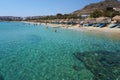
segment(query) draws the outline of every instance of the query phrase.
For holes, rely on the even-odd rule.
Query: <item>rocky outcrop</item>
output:
[[[80,52],[74,53],[74,55],[76,58],[84,63],[87,69],[88,68],[94,75],[94,80],[120,80],[120,51],[118,50],[115,52],[111,52],[105,51],[99,50],[101,51],[97,51],[83,52],[82,53]],[[78,71],[78,66],[77,69]],[[76,70],[76,67],[75,68]]]
[[[2,74],[0,72],[0,80],[4,80],[4,78]]]

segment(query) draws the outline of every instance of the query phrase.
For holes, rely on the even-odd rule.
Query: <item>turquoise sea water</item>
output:
[[[119,50],[120,50],[120,40],[116,40],[105,37],[101,37],[95,34],[89,34],[82,32],[73,30],[61,29],[57,29],[57,32],[54,32],[54,28],[50,28],[46,29],[46,27],[41,25],[34,26],[33,24],[29,25],[21,22],[0,22],[0,78],[4,80],[93,80],[93,75],[84,65],[84,64],[76,59],[73,54],[77,52],[91,51],[100,50],[106,50],[111,52],[115,52]]]

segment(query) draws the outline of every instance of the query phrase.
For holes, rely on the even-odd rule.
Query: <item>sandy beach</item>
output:
[[[47,24],[47,26],[55,28],[58,27],[66,29],[70,29],[79,31],[84,32],[88,34],[97,34],[99,36],[106,37],[117,40],[120,40],[120,29],[118,28],[111,28],[107,27],[107,26],[102,28],[96,27],[91,27],[93,26],[87,27],[85,27],[77,25],[71,26],[73,25],[69,25],[55,24]]]
[[[70,29],[80,31],[85,32],[89,34],[89,33],[98,34],[101,36],[105,36],[115,39],[120,39],[120,28],[111,28],[107,27],[107,26],[102,28],[89,26],[90,27],[85,27],[78,25],[68,25],[58,24],[54,24],[46,23],[48,24],[42,23],[41,24],[41,25],[45,25],[49,27],[58,28]],[[26,23],[36,24],[40,25],[40,23],[34,22],[23,22]]]

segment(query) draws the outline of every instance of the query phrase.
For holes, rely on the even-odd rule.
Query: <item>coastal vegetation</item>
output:
[[[74,14],[63,14],[59,13],[55,15],[43,16],[38,16],[30,17],[26,17],[25,21],[26,20],[48,20],[61,19],[78,19],[82,18]]]
[[[90,17],[94,18],[101,17],[110,17],[111,18],[117,15],[120,15],[119,11],[115,11],[112,7],[107,7],[106,9],[101,11],[102,10],[98,10],[92,11],[94,12],[90,14]]]

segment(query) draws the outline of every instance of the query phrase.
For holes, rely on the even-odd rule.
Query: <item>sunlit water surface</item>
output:
[[[98,36],[94,34],[89,34],[82,32],[73,30],[61,29],[57,29],[57,32],[54,32],[54,28],[48,28],[48,29],[44,26],[40,25],[34,26],[32,23],[31,25],[20,22],[0,22],[0,75],[1,79],[8,80],[93,80],[93,74],[85,67],[83,63],[76,59],[73,54],[77,52],[91,51],[100,50],[105,50],[114,52],[118,50],[120,50],[120,41]]]

